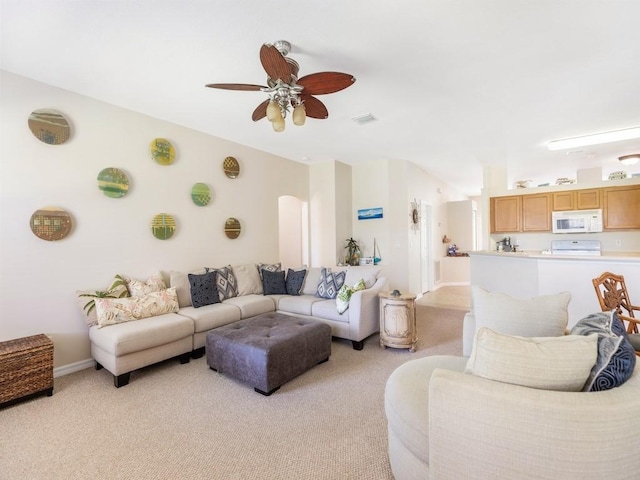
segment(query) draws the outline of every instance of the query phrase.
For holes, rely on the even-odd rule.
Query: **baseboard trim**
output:
[[[54,378],[66,375],[89,368],[95,367],[95,361],[91,358],[84,360],[70,364],[54,368],[53,373]]]
[[[467,282],[444,282],[440,283],[435,286],[434,290],[436,290],[442,287],[449,286],[470,286],[470,282],[466,281]]]

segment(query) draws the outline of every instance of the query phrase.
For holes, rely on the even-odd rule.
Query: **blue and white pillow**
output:
[[[322,268],[319,282],[318,284],[316,296],[323,298],[330,299],[336,298],[338,292],[345,282],[346,271],[333,272],[328,268]]]
[[[584,391],[599,391],[611,389],[621,385],[630,378],[634,370],[636,361],[635,351],[629,340],[623,324],[614,311],[591,314],[579,321],[572,329],[570,333],[580,335],[598,334],[598,355],[596,364],[593,368],[583,390]]]
[[[206,268],[207,273],[215,271],[217,275],[216,285],[218,292],[221,301],[230,298],[238,296],[238,291],[237,280],[232,269],[231,265],[219,268]]]

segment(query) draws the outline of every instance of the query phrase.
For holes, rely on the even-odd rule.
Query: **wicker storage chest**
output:
[[[0,406],[4,406],[24,397],[40,393],[46,393],[50,397],[53,392],[53,343],[48,336],[41,334],[8,341],[0,342]]]

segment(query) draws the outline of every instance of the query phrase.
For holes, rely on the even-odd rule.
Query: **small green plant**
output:
[[[82,307],[87,317],[95,307],[95,298],[121,298],[128,297],[129,293],[126,284],[126,280],[119,275],[116,275],[114,281],[107,291],[96,291],[92,293],[80,294],[79,297],[87,297],[92,298]]]
[[[355,266],[359,265],[359,262],[361,254],[361,250],[359,245],[357,241],[351,237],[346,240],[346,244],[345,249],[347,249],[347,253],[345,261],[348,265]]]

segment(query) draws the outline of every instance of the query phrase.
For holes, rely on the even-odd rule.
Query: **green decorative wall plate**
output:
[[[72,226],[72,221],[70,216],[67,212],[60,208],[54,207],[43,207],[32,214],[30,221],[30,227],[32,231],[38,238],[49,241],[54,241],[59,240],[65,237],[70,233]]]
[[[70,138],[70,126],[67,120],[62,113],[54,110],[44,109],[39,109],[33,111],[30,115],[28,121],[28,125],[33,135],[41,141],[48,144],[57,145],[64,143]]]
[[[208,205],[211,199],[211,192],[210,188],[207,184],[203,183],[197,183],[192,186],[191,192],[191,197],[195,205],[202,206]]]
[[[153,217],[151,225],[152,234],[157,238],[163,240],[171,238],[175,232],[176,228],[176,223],[174,217],[168,214],[164,213],[159,213]]]
[[[169,165],[173,163],[175,159],[175,150],[173,146],[169,140],[162,138],[157,138],[152,141],[150,145],[150,149],[151,155],[154,160],[161,165]]]
[[[241,232],[241,225],[239,221],[235,218],[231,217],[226,220],[224,229],[227,237],[231,239],[237,239]]]
[[[129,187],[129,180],[127,176],[123,171],[116,168],[109,167],[100,171],[97,178],[98,182],[98,188],[103,192],[105,196],[112,198],[117,198],[125,196],[127,194]]]

